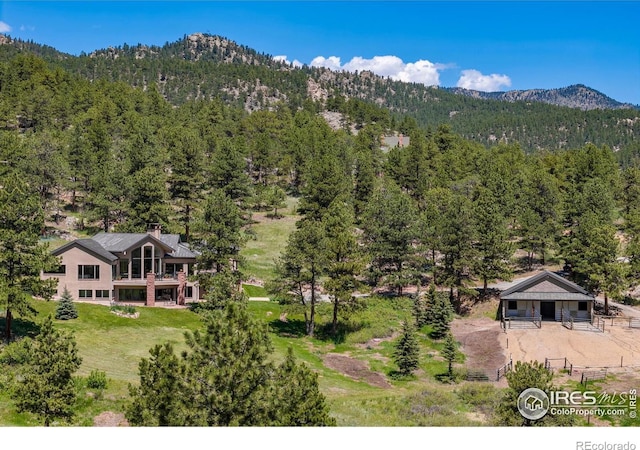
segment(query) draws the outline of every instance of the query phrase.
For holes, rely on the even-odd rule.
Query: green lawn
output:
[[[255,214],[256,223],[251,226],[253,235],[243,247],[240,253],[245,262],[243,272],[247,278],[252,277],[266,281],[273,277],[275,265],[275,261],[280,255],[286,246],[289,234],[294,230],[298,217],[295,213],[297,203],[297,199],[290,197],[287,200],[287,208],[282,211],[283,217],[278,219],[267,218],[264,213]]]
[[[137,382],[137,370],[140,359],[148,356],[148,352],[154,345],[169,342],[173,343],[178,350],[184,348],[184,332],[198,327],[201,323],[199,316],[189,310],[138,307],[141,316],[137,319],[120,317],[110,312],[110,307],[76,302],[79,318],[75,320],[65,321],[56,321],[57,326],[74,332],[83,362],[78,375],[86,375],[93,369],[104,370],[109,378],[126,382]],[[36,301],[34,304],[41,317],[55,312],[56,302]]]
[[[269,327],[271,339],[274,348],[273,359],[276,363],[282,360],[288,347],[292,347],[298,361],[304,362],[318,374],[319,386],[327,398],[331,411],[341,426],[399,426],[419,423],[437,425],[473,425],[478,423],[459,413],[469,409],[455,392],[456,385],[445,385],[435,380],[435,375],[443,373],[447,365],[436,355],[440,344],[432,341],[422,332],[420,336],[421,352],[420,367],[415,377],[407,380],[389,380],[391,388],[377,387],[329,368],[322,361],[327,353],[338,353],[366,363],[371,370],[387,375],[396,370],[392,360],[393,342],[407,313],[410,299],[369,298],[363,309],[342,324],[340,333],[334,338],[328,333],[331,317],[331,305],[323,304],[318,307],[317,337],[311,339],[305,336],[303,317],[288,313],[286,322],[281,321],[282,306],[274,302],[249,302],[249,308],[254,317],[262,321]],[[77,375],[84,377],[94,369],[104,370],[109,378],[109,386],[102,395],[97,396],[82,385],[82,377],[78,382],[79,402],[74,425],[91,426],[94,417],[104,411],[122,412],[128,399],[128,385],[139,382],[137,371],[140,359],[148,356],[149,348],[167,341],[174,343],[177,351],[185,348],[183,337],[184,331],[197,329],[202,323],[199,316],[187,310],[139,307],[140,317],[136,319],[122,318],[111,313],[108,307],[76,302],[80,318],[69,321],[55,321],[55,325],[74,332],[83,363]],[[29,415],[16,413],[7,392],[0,389],[0,425],[19,426],[39,424]],[[55,310],[56,302],[34,301],[40,319]],[[435,408],[436,414],[420,418],[414,413],[422,408]],[[436,408],[431,404],[434,398],[446,402],[446,408]]]

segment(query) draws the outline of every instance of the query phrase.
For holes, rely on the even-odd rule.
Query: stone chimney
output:
[[[147,233],[153,236],[157,239],[160,239],[161,231],[161,224],[157,223],[149,223],[147,227]]]
[[[156,296],[155,287],[155,273],[150,272],[146,274],[146,306],[155,306],[155,294]]]
[[[186,276],[185,271],[181,270],[178,274],[178,281],[177,300],[177,304],[180,305],[185,305],[186,283]]]

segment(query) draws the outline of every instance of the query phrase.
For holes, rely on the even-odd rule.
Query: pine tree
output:
[[[447,333],[441,353],[443,357],[448,363],[448,370],[447,374],[450,379],[453,374],[453,368],[452,366],[456,356],[456,343],[451,333]]]
[[[436,295],[436,299],[433,310],[432,317],[432,323],[433,329],[430,336],[436,339],[440,339],[446,336],[450,329],[450,323],[453,317],[453,309],[449,300],[445,295]]]
[[[76,308],[73,302],[73,298],[68,290],[65,286],[62,296],[57,306],[55,315],[55,319],[60,320],[66,320],[75,319],[79,316]]]
[[[270,425],[277,426],[332,426],[336,424],[335,419],[331,417],[323,395],[319,390],[317,381],[318,375],[303,364],[297,363],[293,354],[293,349],[289,347],[284,362],[276,369],[273,379],[273,396],[274,402],[271,408],[272,414]]]
[[[56,266],[55,258],[50,255],[47,248],[39,243],[39,237],[44,225],[44,214],[37,193],[25,182],[26,178],[16,170],[0,177],[0,248],[0,308],[5,309],[5,338],[8,342],[11,338],[12,318],[15,311],[23,317],[35,316],[36,312],[29,303],[33,295],[39,295],[49,299],[54,291],[56,280],[41,280],[39,272]]]
[[[402,334],[395,346],[395,350],[393,354],[394,361],[399,369],[399,373],[404,376],[410,375],[414,370],[418,368],[419,362],[419,345],[413,328],[406,319],[403,323]]]
[[[244,304],[229,302],[221,309],[213,310],[205,319],[205,329],[185,334],[187,349],[177,358],[171,345],[157,346],[150,351],[152,358],[142,360],[139,367],[140,387],[130,386],[132,402],[126,407],[126,416],[132,426],[250,426],[335,425],[334,420],[329,416],[324,397],[318,390],[317,376],[306,367],[296,364],[291,353],[277,369],[271,361],[273,349],[265,324],[252,318]]]
[[[125,416],[130,424],[136,426],[177,426],[182,424],[184,420],[182,415],[181,374],[183,370],[183,362],[175,355],[173,347],[169,342],[162,345],[157,345],[150,350],[151,357],[142,359],[139,364],[140,386],[129,385],[129,390],[132,401],[127,407]]]
[[[45,426],[49,426],[55,419],[62,419],[68,421],[73,417],[73,406],[76,396],[72,375],[80,366],[82,360],[79,356],[73,335],[54,329],[52,317],[49,315],[42,324],[39,333],[29,347],[28,363],[23,367],[22,377],[18,382],[13,393],[13,397],[20,412],[27,411],[35,414],[43,420]]]

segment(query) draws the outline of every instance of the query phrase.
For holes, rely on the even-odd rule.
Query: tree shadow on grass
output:
[[[332,334],[332,323],[326,323],[328,324],[316,325],[315,329],[314,338],[319,340],[336,344],[344,343],[348,334],[361,330],[364,326],[361,324],[339,324],[336,334]],[[305,320],[289,319],[286,321],[274,320],[269,323],[270,331],[284,337],[304,337],[307,333]]]
[[[280,336],[289,337],[302,337],[306,335],[306,325],[303,320],[289,319],[286,321],[278,320],[274,320],[269,323],[270,331],[275,333]]]
[[[12,320],[12,325],[11,329],[12,341],[20,338],[27,337],[34,338],[40,331],[40,325],[32,321],[14,317]],[[4,339],[5,328],[6,326],[6,321],[5,317],[0,317],[0,328],[1,332],[0,339]]]
[[[335,335],[333,332],[331,323],[327,323],[316,327],[316,332],[315,337],[320,340],[334,343],[335,344],[340,344],[345,342],[349,333],[353,333],[359,331],[364,327],[362,323],[339,323]]]

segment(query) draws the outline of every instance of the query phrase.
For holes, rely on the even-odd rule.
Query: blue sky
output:
[[[66,1],[0,1],[0,31],[14,37],[33,40],[72,54],[125,44],[163,45],[195,32],[218,34],[261,52],[285,58],[292,63],[320,65],[345,70],[369,70],[398,79],[448,87],[457,86],[489,91],[514,89],[555,88],[580,83],[594,88],[619,101],[640,105],[640,1],[604,2],[443,1],[424,1],[387,2],[381,1],[282,1],[195,1],[191,2],[149,1]]]

